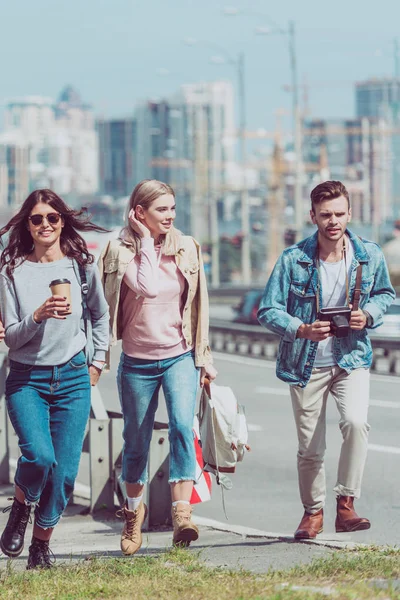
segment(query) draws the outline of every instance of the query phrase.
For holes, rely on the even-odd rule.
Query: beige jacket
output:
[[[207,287],[200,245],[190,236],[181,235],[175,229],[174,233],[176,242],[164,245],[164,254],[175,255],[177,266],[187,282],[186,289],[187,293],[183,311],[182,333],[187,344],[195,348],[195,363],[198,368],[213,363],[208,339],[209,331],[209,307]],[[120,308],[122,304],[121,299],[127,291],[127,287],[122,281],[129,264],[135,255],[136,251],[135,245],[124,239],[120,238],[109,242],[100,255],[98,262],[98,266],[102,280],[105,296],[109,306],[110,314],[111,346],[115,345],[122,336],[122,332]],[[107,359],[108,366],[110,361],[108,352]]]

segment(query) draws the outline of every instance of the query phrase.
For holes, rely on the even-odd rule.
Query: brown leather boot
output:
[[[313,514],[309,513],[305,511],[302,519],[294,535],[295,540],[308,539],[314,539],[317,535],[323,531],[323,509],[320,509],[319,511]]]
[[[351,532],[370,529],[370,521],[366,518],[359,517],[355,511],[353,505],[354,501],[354,497],[348,496],[339,496],[337,499],[337,515],[335,524],[336,532]]]

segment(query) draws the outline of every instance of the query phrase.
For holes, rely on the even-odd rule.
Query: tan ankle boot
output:
[[[141,529],[144,521],[147,515],[147,507],[142,501],[135,511],[128,510],[126,504],[117,512],[117,516],[123,518],[125,522],[121,536],[120,547],[124,555],[133,555],[139,550],[142,544],[142,536]]]
[[[177,546],[189,546],[190,542],[197,540],[199,535],[199,531],[195,524],[191,521],[192,508],[190,504],[180,503],[180,501],[177,505],[173,506],[171,511],[174,530],[173,533],[173,544]]]

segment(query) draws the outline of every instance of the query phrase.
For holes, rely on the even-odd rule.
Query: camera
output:
[[[318,320],[323,321],[330,321],[331,332],[334,336],[338,338],[342,338],[347,337],[350,331],[349,323],[351,314],[351,309],[347,306],[340,306],[338,307],[329,307],[320,309],[318,313]]]

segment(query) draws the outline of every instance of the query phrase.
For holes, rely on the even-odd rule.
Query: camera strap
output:
[[[354,292],[352,306],[352,311],[357,311],[359,306],[359,302],[361,294],[362,268],[362,263],[357,268],[356,275],[356,279]],[[342,257],[344,258],[345,267],[346,287],[346,303],[349,307],[349,285],[347,263],[347,251],[345,239],[343,239]],[[317,266],[318,280],[316,299],[317,315],[320,309],[319,303],[320,281],[320,268],[319,249],[317,249],[317,257],[316,262]]]
[[[347,263],[347,251],[345,237],[343,237],[342,260],[344,259],[345,269],[345,275],[346,297],[346,305],[349,306],[349,285]],[[317,249],[316,263],[318,278],[317,292],[316,297],[316,301],[317,315],[320,310],[320,304],[319,299],[321,284],[320,268],[319,247]],[[335,285],[335,289],[340,275],[340,274],[339,272]]]

